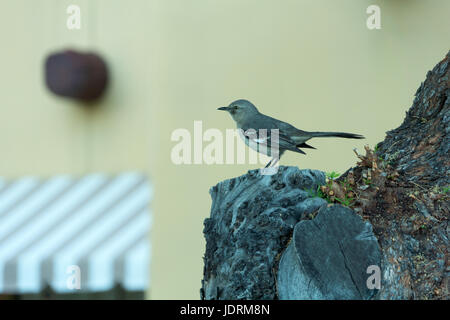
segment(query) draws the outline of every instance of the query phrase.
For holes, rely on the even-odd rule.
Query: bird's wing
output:
[[[288,135],[284,134],[280,129],[279,136],[279,141],[280,149],[285,149],[296,152],[304,154],[307,154],[301,150],[297,147],[297,143],[291,139]]]
[[[290,150],[296,152],[305,154],[303,151],[297,148],[297,143],[293,140],[286,134],[282,130],[274,131],[277,128],[266,129],[262,129],[256,130],[252,128],[247,129],[241,127],[244,138],[250,140],[247,142],[256,144],[269,148],[277,148],[281,150]],[[278,137],[275,136],[278,135]]]
[[[258,120],[259,123],[263,123],[265,128],[275,128],[279,129],[280,133],[288,137],[298,145],[308,140],[312,137],[310,133],[306,131],[301,130],[286,122],[261,114],[260,113]]]
[[[285,149],[296,152],[306,154],[301,150],[297,147],[311,138],[310,134],[307,132],[296,128],[290,124],[263,114],[259,113],[256,118],[252,118],[251,125],[257,124],[259,128],[266,128],[269,133],[271,129],[278,129],[279,137],[279,143],[280,149]]]

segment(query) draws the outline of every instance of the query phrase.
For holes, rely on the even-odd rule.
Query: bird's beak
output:
[[[229,108],[227,107],[221,107],[216,110],[227,111],[228,111]]]

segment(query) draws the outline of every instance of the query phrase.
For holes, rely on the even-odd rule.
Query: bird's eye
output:
[[[238,109],[238,106],[234,106],[233,109],[236,110]]]

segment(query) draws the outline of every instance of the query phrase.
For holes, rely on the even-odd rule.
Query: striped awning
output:
[[[130,291],[143,291],[149,287],[149,275],[150,252],[149,232],[151,221],[149,206],[152,190],[147,178],[143,174],[131,172],[116,175],[94,174],[78,177],[65,175],[42,179],[34,177],[27,177],[15,180],[0,179],[0,293],[38,293],[48,285],[58,293],[68,293],[78,291],[94,292],[110,290],[117,284]],[[69,284],[79,274],[80,289]]]

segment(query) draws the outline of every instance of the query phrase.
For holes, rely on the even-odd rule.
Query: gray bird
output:
[[[322,137],[336,137],[358,139],[364,139],[362,135],[350,133],[338,132],[309,132],[298,129],[288,123],[284,122],[263,114],[259,112],[255,106],[248,100],[241,99],[233,102],[226,107],[221,107],[217,109],[229,112],[231,116],[236,123],[238,129],[242,129],[243,137],[246,144],[257,151],[275,157],[265,166],[275,165],[287,149],[294,152],[305,154],[300,148],[305,148],[316,149],[306,143],[310,138]],[[278,155],[272,155],[270,150],[271,136],[272,129],[278,129],[278,143],[276,144],[278,151]],[[263,137],[260,132],[265,132]],[[274,137],[272,142],[275,144]]]

